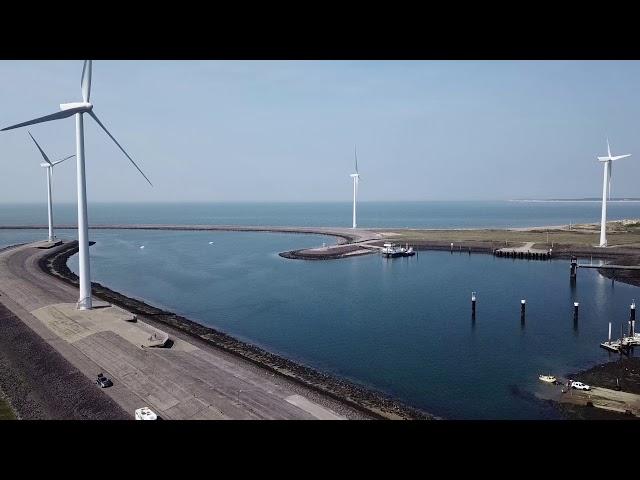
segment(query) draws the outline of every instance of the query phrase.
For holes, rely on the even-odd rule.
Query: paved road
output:
[[[0,301],[20,320],[50,346],[90,382],[98,372],[104,372],[114,380],[114,386],[106,389],[95,389],[107,402],[110,398],[132,418],[135,409],[147,404],[165,419],[331,419],[361,416],[340,403],[324,398],[243,360],[196,341],[191,343],[187,338],[178,339],[177,346],[167,349],[141,348],[114,330],[87,327],[75,319],[64,317],[65,326],[78,322],[77,328],[91,328],[81,335],[67,336],[43,320],[42,312],[53,309],[61,304],[75,303],[78,296],[77,289],[42,272],[38,266],[38,260],[48,252],[27,245],[0,252]],[[64,412],[49,411],[48,416],[66,418]],[[144,325],[144,318],[140,317],[139,324]]]

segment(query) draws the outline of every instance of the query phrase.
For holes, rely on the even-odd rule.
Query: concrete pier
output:
[[[551,253],[549,250],[537,249],[533,249],[534,242],[526,242],[523,246],[517,247],[506,247],[494,250],[494,256],[512,258],[540,260],[547,260],[551,258]]]
[[[640,395],[598,387],[593,387],[588,391],[583,391],[574,389],[570,389],[561,395],[558,400],[562,403],[568,403],[583,406],[587,406],[624,414],[637,417],[640,416]]]

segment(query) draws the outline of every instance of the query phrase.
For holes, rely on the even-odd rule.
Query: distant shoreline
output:
[[[601,203],[603,199],[588,198],[584,199],[511,199],[507,201],[511,202],[534,203],[558,203],[567,202],[574,203],[578,202],[583,203]],[[640,198],[632,198],[630,199],[609,199],[608,202],[619,203],[636,203],[640,202]]]

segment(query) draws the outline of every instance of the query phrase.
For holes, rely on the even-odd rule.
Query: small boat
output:
[[[539,375],[539,380],[549,383],[556,383],[557,380],[555,376],[549,375]]]

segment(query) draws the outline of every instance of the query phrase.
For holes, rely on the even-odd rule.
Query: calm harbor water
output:
[[[91,231],[89,237],[97,242],[91,249],[92,279],[123,293],[166,308],[303,363],[376,388],[445,418],[478,419],[558,418],[558,412],[533,397],[542,386],[536,377],[539,373],[567,374],[609,359],[609,354],[597,346],[606,337],[609,320],[615,334],[628,319],[628,306],[638,294],[637,288],[603,279],[595,270],[581,270],[576,284],[570,285],[568,263],[517,260],[444,252],[422,252],[414,258],[384,259],[376,255],[323,262],[288,261],[276,255],[281,251],[333,243],[335,239],[322,236],[242,232]],[[394,211],[410,226],[452,227],[541,225],[598,220],[598,203],[540,204],[478,202],[476,206],[427,202],[418,205],[394,204],[381,214],[369,209],[371,224],[392,226]],[[95,223],[204,223],[296,225],[338,225],[344,209],[341,204],[263,206],[256,210],[249,204],[228,206],[224,217],[221,204],[214,208],[210,206],[167,208],[155,205],[90,207],[90,220]],[[0,207],[0,224],[45,223],[34,207]],[[0,246],[45,238],[46,230],[0,230]],[[640,203],[613,204],[613,218],[640,217]],[[478,291],[476,322],[470,319],[470,291]],[[59,222],[75,223],[74,213],[55,212]],[[527,316],[524,326],[520,321],[520,298],[527,298]],[[580,318],[576,324],[573,320],[573,301],[580,301]],[[75,238],[75,231],[59,231],[60,238]],[[77,273],[77,257],[70,258],[69,266]]]
[[[326,262],[310,262],[281,259],[278,251],[320,244],[328,239],[317,236],[227,232],[149,232],[103,231],[91,234],[96,243],[92,250],[92,278],[121,292],[164,307],[295,360],[382,390],[445,418],[483,419],[498,418],[557,418],[555,410],[532,398],[540,385],[536,375],[547,371],[561,376],[610,358],[598,345],[607,335],[608,321],[613,321],[615,333],[627,319],[629,303],[639,293],[635,287],[608,281],[592,270],[581,270],[575,289],[570,286],[567,261],[527,261],[443,252],[423,252],[411,259],[384,259],[376,255]],[[478,291],[478,304],[475,324],[470,317],[470,291]],[[520,320],[520,298],[527,298],[527,316],[524,326]],[[579,321],[574,325],[572,305],[575,299],[581,303]],[[71,258],[70,267],[77,272],[77,258]]]

